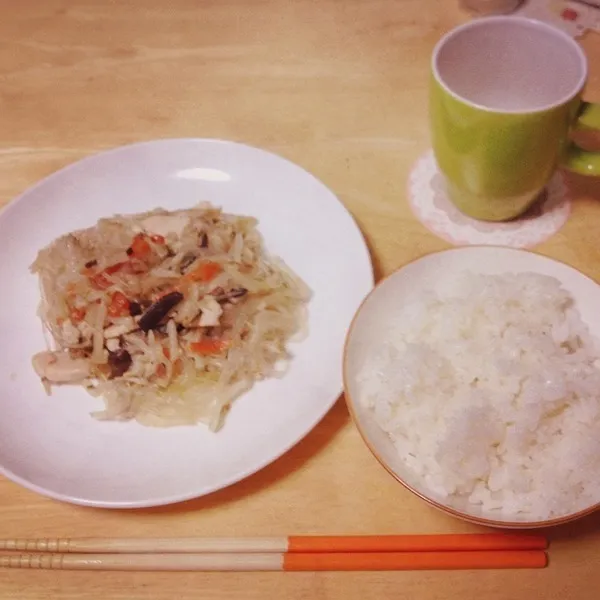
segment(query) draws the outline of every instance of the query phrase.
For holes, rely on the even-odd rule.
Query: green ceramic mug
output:
[[[587,60],[580,45],[563,32],[545,23],[523,18],[506,16],[480,18],[454,29],[440,40],[433,53],[430,98],[430,113],[433,149],[440,169],[445,176],[449,197],[463,213],[480,220],[497,221],[510,220],[525,212],[538,197],[559,165],[583,174],[600,175],[600,154],[582,150],[569,141],[569,133],[574,129],[600,129],[600,106],[580,101],[587,74]]]

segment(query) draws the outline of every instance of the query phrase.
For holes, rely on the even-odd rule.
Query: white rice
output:
[[[411,319],[401,319],[407,326],[390,327],[390,333],[377,354],[371,356],[361,371],[361,401],[371,409],[378,425],[389,435],[402,459],[429,492],[453,506],[476,505],[483,514],[495,513],[499,519],[543,520],[575,512],[600,501],[600,367],[598,343],[590,334],[570,296],[554,278],[529,273],[517,275],[465,276],[458,294],[443,299],[431,293],[421,305],[410,307]]]

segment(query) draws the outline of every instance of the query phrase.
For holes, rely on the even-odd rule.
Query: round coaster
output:
[[[569,217],[571,206],[568,190],[562,175],[558,171],[552,178],[539,200],[531,209],[520,218],[507,222],[488,222],[475,220],[461,213],[448,198],[443,177],[439,171],[432,151],[429,151],[414,164],[409,179],[409,199],[412,210],[420,221],[432,232],[442,238],[456,245],[496,245],[523,248],[534,246],[546,240],[559,231]]]

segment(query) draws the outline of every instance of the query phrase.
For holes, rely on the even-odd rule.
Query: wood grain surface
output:
[[[406,181],[412,164],[429,146],[427,118],[428,59],[434,43],[447,29],[469,18],[450,0],[0,0],[0,204],[5,204],[44,176],[91,153],[131,142],[169,137],[214,137],[241,141],[279,153],[311,171],[333,190],[355,216],[367,237],[379,276],[423,254],[449,247],[415,220],[406,201]],[[40,496],[0,479],[0,524],[3,537],[19,537],[252,535],[468,532],[482,530],[434,511],[397,484],[368,453],[341,400],[311,434],[278,461],[245,481],[209,496],[172,507],[130,511],[97,510],[67,505]],[[537,571],[354,573],[125,573],[4,571],[0,577],[0,599],[201,600],[283,598],[293,600],[396,598],[436,600],[475,598],[490,600],[597,598],[599,585],[600,514],[551,532],[550,567]],[[573,177],[574,211],[566,227],[536,251],[563,260],[600,281],[600,183]],[[582,42],[590,59],[589,99],[600,99],[600,37],[590,33]]]

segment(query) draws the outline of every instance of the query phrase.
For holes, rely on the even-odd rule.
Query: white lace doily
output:
[[[429,151],[415,163],[409,178],[409,199],[412,210],[420,221],[432,232],[442,238],[456,245],[495,245],[525,248],[534,246],[546,240],[559,231],[569,217],[571,206],[568,190],[562,175],[557,172],[550,181],[540,201],[522,217],[513,221],[496,223],[480,221],[467,217],[454,206],[447,196],[443,177],[439,171],[432,152]]]

